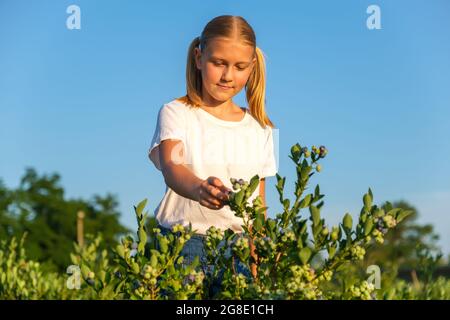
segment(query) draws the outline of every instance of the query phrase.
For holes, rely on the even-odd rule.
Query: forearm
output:
[[[200,185],[203,180],[197,177],[188,167],[183,164],[171,164],[165,166],[162,170],[165,182],[168,186],[178,194],[186,198],[196,201],[198,201],[198,190]]]

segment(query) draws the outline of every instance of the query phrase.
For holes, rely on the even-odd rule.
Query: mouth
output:
[[[229,90],[233,88],[233,87],[226,86],[218,84],[217,85],[218,87],[225,90]]]

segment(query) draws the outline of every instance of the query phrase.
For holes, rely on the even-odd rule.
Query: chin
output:
[[[233,97],[233,94],[230,93],[214,92],[214,94],[210,94],[211,97],[218,101],[225,101]]]

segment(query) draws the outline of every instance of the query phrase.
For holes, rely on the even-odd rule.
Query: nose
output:
[[[226,67],[223,72],[221,80],[225,83],[231,82],[233,78],[233,72],[232,68],[228,67]]]

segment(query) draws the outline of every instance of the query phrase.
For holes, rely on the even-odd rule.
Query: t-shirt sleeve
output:
[[[262,168],[260,174],[260,179],[266,177],[270,176],[274,176],[278,172],[275,154],[274,141],[274,130],[268,126],[265,130],[265,139],[264,146],[262,154]]]
[[[159,148],[157,148],[162,141],[168,139],[181,140],[185,145],[185,121],[183,111],[184,111],[181,107],[177,105],[165,104],[160,109],[158,113],[157,122],[154,134],[148,152],[148,156],[158,170],[162,170],[159,163]],[[151,152],[156,148],[155,152]]]

